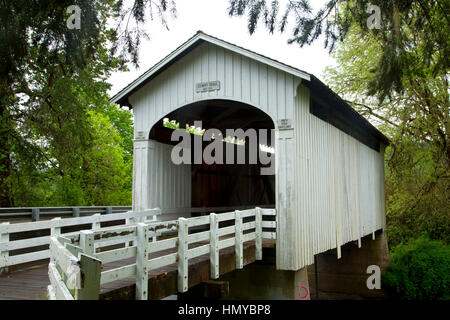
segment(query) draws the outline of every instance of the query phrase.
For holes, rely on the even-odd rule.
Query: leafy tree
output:
[[[124,154],[124,162],[132,162],[133,150],[133,142],[134,136],[133,121],[131,112],[127,110],[120,109],[115,105],[110,105],[106,100],[105,102],[106,106],[104,110],[101,111],[103,115],[107,116],[110,122],[121,137],[120,141],[120,145],[123,150]]]
[[[331,52],[334,48],[336,43],[345,39],[354,25],[358,26],[362,36],[370,34],[378,39],[382,50],[376,62],[373,79],[366,84],[371,94],[377,94],[382,100],[394,92],[402,92],[405,79],[420,76],[422,66],[427,66],[434,76],[446,74],[449,68],[450,39],[448,35],[450,10],[450,1],[398,0],[352,0],[346,1],[328,0],[323,7],[315,12],[312,8],[309,0],[296,0],[288,1],[284,10],[280,8],[280,1],[276,0],[269,2],[265,0],[229,0],[229,16],[236,16],[248,15],[248,30],[253,35],[258,23],[262,22],[271,34],[276,30],[283,32],[292,24],[290,43],[296,43],[301,47],[308,45],[315,41],[322,35],[325,40],[324,44]],[[368,10],[370,5],[375,5],[380,8],[381,16],[380,29],[368,29],[368,20],[373,12]]]
[[[126,192],[128,201],[121,201],[120,205],[131,205],[132,176],[133,170],[133,145],[134,133],[133,120],[131,112],[127,110],[120,109],[115,105],[109,105],[109,102],[107,106],[102,112],[109,120],[109,121],[120,137],[119,144],[122,150],[122,156],[125,168],[126,176],[123,182],[123,192]]]
[[[108,116],[101,112],[87,111],[86,125],[89,130],[89,141],[81,148],[77,148],[74,137],[64,135],[64,130],[60,131],[61,140],[58,145],[39,148],[39,154],[46,157],[36,157],[33,163],[29,162],[30,155],[26,155],[27,147],[12,155],[19,157],[13,163],[14,173],[10,178],[15,202],[21,206],[51,206],[74,205],[130,205],[131,199],[132,163],[129,150],[125,152],[121,145],[129,145],[131,141],[125,142],[117,127],[113,125]],[[124,115],[127,111],[116,109],[116,106],[109,106],[109,113],[119,113],[126,119]],[[124,121],[120,124],[126,124],[132,129],[132,125]],[[130,113],[127,120],[131,120]],[[67,138],[63,144],[63,138]],[[75,148],[71,149],[72,144]]]
[[[174,1],[156,0],[136,0],[128,8],[123,1],[103,0],[35,0],[0,1],[0,206],[13,206],[18,204],[13,200],[21,194],[19,204],[24,205],[39,202],[40,196],[25,196],[25,191],[33,188],[43,174],[51,181],[57,173],[63,186],[68,186],[79,177],[72,175],[71,168],[76,165],[83,154],[92,148],[94,133],[88,110],[105,109],[106,92],[109,87],[106,80],[113,70],[126,70],[125,63],[129,59],[136,64],[141,36],[145,36],[142,26],[150,10],[150,19],[158,15],[167,26],[166,13],[176,13]],[[81,8],[81,29],[71,29],[66,25],[71,13],[66,8],[75,4]],[[68,203],[77,204],[83,196],[81,192],[72,190],[66,193]],[[19,184],[24,190],[13,190]],[[130,143],[124,138],[120,143]],[[127,146],[128,160],[130,151]],[[110,112],[111,118],[116,113]],[[60,185],[58,190],[65,190]]]
[[[83,155],[79,182],[85,195],[86,205],[94,205],[98,204],[111,205],[131,205],[131,190],[129,182],[131,182],[131,171],[130,162],[125,162],[123,158],[124,156],[122,145],[123,141],[117,129],[112,125],[107,117],[99,113],[95,113],[91,111],[89,114],[91,123],[95,133],[93,139],[93,147],[87,153]]]

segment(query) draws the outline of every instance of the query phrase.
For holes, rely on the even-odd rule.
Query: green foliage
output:
[[[172,129],[177,130],[180,128],[180,124],[174,120],[171,121],[170,122],[168,118],[164,118],[163,121],[163,125],[164,127]],[[186,125],[186,129],[188,129],[188,125]]]
[[[122,139],[118,131],[110,123],[109,119],[105,116],[99,113],[89,112],[91,123],[95,133],[93,139],[93,147],[83,157],[81,176],[78,180],[85,195],[85,204],[93,206],[100,203],[108,205],[120,205],[131,204],[131,190],[129,182],[131,182],[131,166],[124,159],[123,147],[121,147]]]
[[[187,123],[186,126],[186,132],[196,135],[203,136],[206,130],[207,129],[203,129],[203,130],[199,127],[195,127],[194,125],[190,126]]]
[[[391,251],[391,263],[382,276],[382,287],[390,299],[411,300],[450,300],[450,247],[438,241],[434,241],[424,236],[410,241],[407,245],[401,244]]]
[[[5,166],[0,167],[0,206],[11,206],[25,204],[42,199],[31,194],[35,183],[48,187],[47,183],[57,175],[63,178],[64,187],[77,178],[71,175],[70,168],[78,164],[83,153],[91,147],[92,133],[87,113],[89,109],[99,107],[107,96],[106,91],[109,85],[105,82],[111,71],[120,67],[121,59],[110,56],[106,47],[108,42],[106,23],[111,5],[108,1],[96,2],[82,0],[77,3],[83,11],[84,27],[79,30],[69,30],[66,25],[67,14],[65,10],[73,3],[69,1],[43,1],[33,2],[19,1],[1,2],[0,45],[1,56],[0,83],[0,108],[3,126],[8,130],[0,130],[0,158],[5,161]],[[68,201],[76,203],[80,193],[74,189]],[[44,175],[47,179],[46,183],[38,182]],[[58,188],[69,194],[65,187]]]
[[[14,201],[19,206],[46,206],[117,205],[131,205],[132,175],[132,150],[124,150],[122,146],[132,145],[132,139],[127,131],[132,130],[131,113],[124,110],[120,110],[115,106],[109,106],[105,112],[87,111],[87,126],[90,133],[89,144],[80,152],[79,148],[70,149],[71,140],[67,141],[66,153],[62,156],[57,148],[49,148],[44,152],[47,158],[52,159],[51,163],[42,159],[38,158],[35,163],[39,163],[39,167],[27,166],[25,161],[30,157],[21,152],[16,154],[24,159],[18,159],[14,166],[15,175],[11,179]],[[117,119],[122,118],[118,126],[113,124],[109,117]],[[26,152],[26,148],[22,151]]]
[[[110,105],[106,100],[105,102],[106,106],[103,111],[101,111],[102,114],[108,117],[111,124],[115,129],[120,137],[120,146],[123,150],[124,154],[124,161],[132,165],[133,148],[133,144],[134,134],[132,113],[127,110],[120,109],[115,105]]]
[[[106,81],[113,70],[126,70],[125,62],[128,57],[136,64],[141,36],[145,33],[140,28],[150,12],[150,20],[156,12],[163,24],[167,26],[166,12],[176,15],[175,2],[163,0],[135,1],[129,9],[123,1],[103,0],[46,0],[38,1],[16,0],[0,2],[0,206],[97,205],[129,205],[131,201],[133,132],[131,113],[109,105],[107,91],[110,86]],[[71,4],[81,8],[81,29],[69,29],[66,24],[70,14],[66,11]]]
[[[290,43],[296,43],[301,47],[311,44],[321,36],[325,39],[325,47],[332,51],[339,42],[345,40],[353,27],[358,26],[361,36],[371,35],[380,41],[380,54],[377,58],[372,81],[365,83],[371,94],[378,95],[382,101],[386,97],[403,91],[404,80],[419,75],[422,71],[422,66],[428,66],[433,75],[442,75],[447,73],[449,68],[450,40],[448,36],[450,7],[450,0],[431,1],[415,0],[351,0],[347,1],[329,0],[318,10],[314,11],[309,0],[287,1],[286,6],[280,17],[279,0],[268,1],[264,0],[230,0],[229,15],[234,16],[248,15],[248,30],[253,35],[258,23],[262,21],[271,34],[277,29],[282,32],[286,31],[288,26],[292,25]],[[370,5],[377,5],[381,14],[380,28],[369,29],[367,24],[372,11],[367,12]]]

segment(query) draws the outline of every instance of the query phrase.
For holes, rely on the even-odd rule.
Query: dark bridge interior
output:
[[[275,175],[261,175],[260,169],[269,165],[255,164],[249,164],[249,150],[250,146],[249,139],[245,138],[245,146],[234,145],[234,153],[235,159],[234,164],[225,164],[226,150],[230,143],[223,143],[224,159],[222,164],[207,165],[203,160],[201,164],[194,164],[193,154],[191,156],[191,170],[192,196],[191,203],[192,207],[218,207],[256,205],[275,205]],[[209,100],[188,105],[178,109],[165,116],[153,126],[149,138],[162,143],[176,145],[179,141],[171,141],[171,135],[174,130],[163,126],[163,119],[167,117],[170,121],[174,120],[180,124],[180,129],[186,129],[186,124],[194,126],[194,121],[202,121],[202,129],[219,129],[225,137],[227,129],[241,129],[245,130],[253,128],[257,133],[259,129],[268,129],[268,141],[257,141],[257,147],[261,143],[272,147],[270,129],[274,129],[274,124],[271,118],[264,112],[252,106],[237,102],[225,100]],[[245,148],[245,164],[237,164],[236,154],[238,148]],[[203,141],[203,150],[211,142]],[[194,135],[191,135],[191,147],[194,143]],[[272,154],[272,162],[276,156]]]

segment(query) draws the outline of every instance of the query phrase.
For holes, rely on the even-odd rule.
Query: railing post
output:
[[[188,243],[187,239],[188,231],[188,220],[182,217],[178,219],[179,224],[178,233],[178,292],[184,292],[188,291]]]
[[[97,230],[101,228],[100,217],[101,219],[101,214],[99,213],[93,215],[94,221],[92,224],[92,230]],[[95,221],[96,220],[98,221]]]
[[[262,214],[261,210],[258,206],[256,209],[255,207],[255,245],[256,249],[255,252],[256,260],[262,260]]]
[[[35,221],[39,221],[40,217],[40,208],[32,208],[32,219],[33,223]]]
[[[242,222],[241,212],[239,210],[235,210],[235,249],[236,265],[236,269],[242,269],[243,267],[243,251]]]
[[[8,272],[8,267],[9,253],[9,249],[6,247],[0,251],[0,275]],[[0,244],[5,245],[7,246],[9,242],[9,233],[7,232],[1,232],[0,235]],[[9,224],[9,222],[5,222],[1,224],[5,229]]]
[[[211,213],[210,216],[210,276],[213,280],[219,278],[219,231],[218,233],[219,225],[217,216],[215,213]]]
[[[94,244],[94,233],[90,230],[83,230],[81,231],[80,232],[80,246],[84,254],[94,257],[95,253]]]
[[[51,224],[50,235],[52,237],[56,237],[60,235],[61,233],[61,227],[58,227],[56,226],[61,219],[60,217],[56,217],[51,220]],[[50,255],[50,260],[51,262],[54,261],[53,257],[51,256]]]
[[[105,214],[112,214],[112,207],[106,207],[105,210]]]
[[[100,287],[101,271],[101,261],[85,254],[80,254],[80,267],[82,275],[82,288],[76,290],[75,295],[75,300],[99,300]]]
[[[126,218],[126,223],[127,225],[134,224],[138,223],[137,219],[134,217],[129,217],[131,218]]]
[[[136,268],[136,300],[148,300],[148,225],[144,223],[138,223],[137,228],[137,245]]]
[[[92,224],[91,228],[92,230],[96,230],[101,229],[101,224],[100,220],[101,218],[101,214],[99,213],[93,215],[94,221]],[[94,247],[94,253],[96,252],[95,249],[95,244]]]
[[[155,222],[157,221],[157,215],[153,215],[153,220],[152,218],[153,222]],[[157,239],[156,234],[155,234],[152,239],[153,242],[156,242]]]
[[[131,220],[130,218],[126,218],[125,221],[125,225],[129,225],[131,224]],[[128,241],[126,242],[125,243],[125,247],[128,247],[133,245],[133,242],[129,241]]]
[[[54,225],[58,225],[58,223],[61,219],[61,217],[56,217],[51,220],[51,236],[56,237],[60,235],[61,233],[61,227]]]
[[[80,208],[78,207],[73,207],[72,210],[72,216],[75,217],[80,217]]]

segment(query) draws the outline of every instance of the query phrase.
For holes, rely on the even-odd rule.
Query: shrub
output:
[[[400,244],[392,250],[390,264],[382,276],[382,286],[385,291],[388,298],[404,300],[450,300],[449,286],[450,276],[450,247],[439,241],[431,240],[426,236],[422,236],[414,240],[412,240],[407,244]]]

